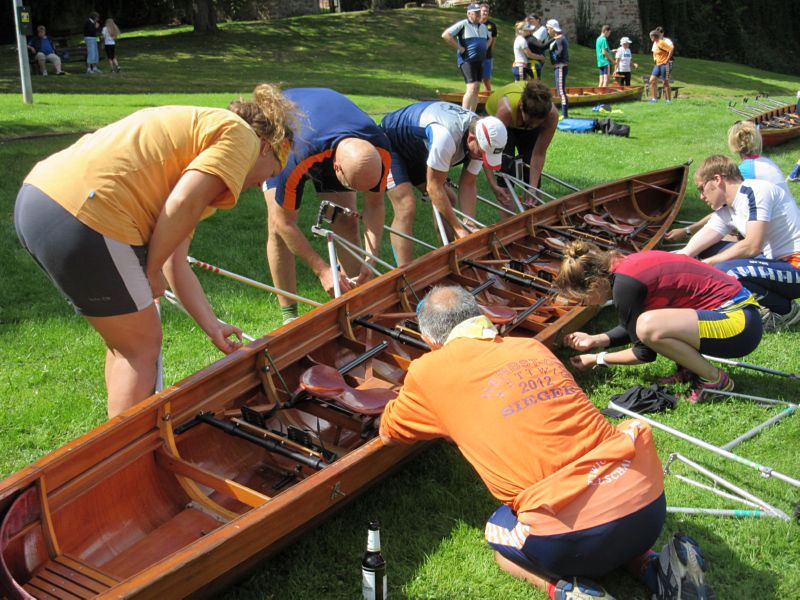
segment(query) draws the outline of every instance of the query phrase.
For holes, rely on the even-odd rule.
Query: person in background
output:
[[[487,48],[486,57],[483,63],[483,72],[482,76],[485,89],[488,93],[492,93],[492,87],[491,83],[493,68],[493,61],[492,52],[497,40],[498,32],[497,25],[489,19],[490,11],[490,5],[486,2],[480,3],[480,20],[486,27],[490,36],[488,41]]]
[[[485,59],[490,36],[487,27],[480,20],[481,6],[474,2],[467,7],[467,18],[456,23],[444,31],[441,36],[446,42],[457,50],[457,60],[458,66],[465,80],[466,88],[462,101],[462,107],[473,112],[477,109],[479,88],[483,77],[483,64]]]
[[[140,110],[79,139],[73,145],[37,163],[25,179],[15,202],[14,223],[20,242],[76,310],[101,335],[107,347],[105,367],[109,419],[153,394],[162,339],[161,322],[153,300],[164,293],[167,283],[187,311],[219,350],[228,355],[241,345],[228,337],[242,335],[238,328],[219,322],[186,258],[192,234],[199,222],[219,209],[234,208],[242,189],[258,186],[265,179],[279,172],[293,138],[294,106],[273,86],[264,83],[255,88],[252,101],[236,100],[227,109],[184,106],[163,106]]]
[[[674,62],[674,42],[669,38],[665,36],[664,30],[662,26],[658,26],[654,29],[661,34],[661,38],[663,42],[667,44],[670,48],[670,52],[667,63],[667,77],[671,80]],[[653,52],[656,49],[654,43]]]
[[[601,305],[612,299],[618,315],[620,325],[603,333],[592,335],[579,331],[568,334],[563,341],[566,346],[582,352],[597,348],[612,348],[633,342],[632,347],[623,350],[573,356],[569,362],[580,369],[611,365],[633,365],[655,361],[659,353],[677,364],[676,373],[660,382],[665,384],[691,382],[693,389],[686,399],[691,402],[700,401],[705,392],[711,390],[732,391],[734,386],[727,374],[704,358],[703,354],[727,358],[739,358],[753,351],[761,340],[762,330],[756,298],[733,277],[690,257],[662,251],[646,251],[624,256],[616,252],[603,251],[590,242],[576,241],[567,244],[556,285],[562,294],[589,305]]]
[[[282,171],[265,182],[263,188],[268,214],[267,258],[273,282],[277,288],[297,293],[295,258],[301,259],[314,273],[327,293],[334,296],[334,277],[338,277],[340,290],[346,291],[371,278],[372,271],[349,253],[342,253],[338,260],[343,268],[334,275],[329,262],[318,254],[299,227],[298,220],[306,182],[311,180],[320,198],[356,211],[357,191],[364,194],[364,248],[373,255],[379,255],[385,217],[384,194],[391,161],[389,139],[374,120],[344,95],[328,88],[295,88],[284,91],[285,96],[296,105],[301,113],[294,146]],[[355,245],[359,246],[359,222],[357,217],[342,215],[332,223],[332,230]],[[297,303],[283,296],[278,296],[284,323],[298,317]]]
[[[536,78],[541,80],[542,76],[542,70],[549,42],[550,41],[547,29],[543,24],[541,14],[537,12],[533,12],[528,15],[526,19],[531,35],[527,38],[528,48],[533,54],[542,57],[533,63],[533,67],[536,73]]]
[[[650,31],[650,38],[653,43],[653,59],[655,64],[651,73],[649,83],[651,95],[650,102],[655,104],[658,100],[657,93],[658,78],[663,80],[663,95],[667,104],[671,104],[671,97],[669,75],[669,63],[674,47],[663,40],[663,34],[657,30]]]
[[[47,34],[45,26],[41,25],[37,27],[37,36],[31,39],[27,45],[29,51],[33,54],[42,75],[47,76],[46,62],[50,62],[54,65],[56,75],[64,75],[61,65],[61,61],[56,53],[54,44]]]
[[[514,60],[512,67],[512,74],[515,81],[526,81],[530,79],[538,78],[538,73],[536,76],[530,66],[530,59],[535,60],[542,57],[532,52],[529,48],[527,38],[532,34],[526,21],[516,22],[515,26],[516,36],[513,44]]]
[[[554,73],[556,89],[561,101],[561,111],[563,119],[568,117],[568,101],[566,89],[566,81],[568,73],[569,63],[569,45],[567,37],[563,33],[560,25],[558,21],[554,19],[549,19],[546,25],[548,33],[552,39],[549,48],[550,59],[554,67]]]
[[[796,182],[800,181],[800,160],[798,160],[787,178],[787,181]]]
[[[506,145],[503,152],[502,172],[516,177],[515,159],[522,160],[528,175],[529,184],[537,188],[541,187],[541,175],[545,162],[547,151],[555,133],[559,118],[558,111],[553,104],[550,90],[543,82],[535,80],[527,82],[515,82],[499,88],[488,98],[486,105],[487,113],[500,119],[507,128],[508,136]],[[507,206],[513,203],[507,192],[505,178],[497,178],[487,172],[489,182],[497,198]]]
[[[764,309],[762,316],[766,329],[781,329],[800,324],[800,304],[794,300],[800,297],[800,209],[792,198],[782,187],[763,180],[743,178],[735,163],[727,156],[715,155],[706,159],[695,173],[694,179],[702,200],[714,211],[709,221],[693,236],[679,253],[701,257],[703,261],[737,278],[753,294]],[[735,232],[741,239],[734,242],[724,240],[725,236]]]
[[[120,30],[112,18],[107,18],[101,32],[103,39],[105,52],[109,63],[109,67],[112,72],[119,72],[120,68],[116,56],[116,44],[120,34]]]
[[[458,200],[462,212],[470,216],[475,216],[477,200],[477,177],[483,167],[498,170],[502,162],[502,152],[507,140],[507,130],[500,120],[490,116],[481,119],[474,113],[447,102],[425,101],[410,105],[387,114],[380,123],[390,140],[392,157],[387,193],[392,205],[394,216],[391,228],[411,236],[416,212],[415,186],[428,195],[433,205],[458,239],[466,236],[470,233],[453,210],[447,180],[451,167],[463,165],[459,179]],[[392,233],[392,244],[399,267],[413,260],[412,241]]]
[[[499,566],[512,576],[525,580],[554,600],[614,600],[602,587],[586,578],[600,577],[623,565],[643,582],[656,600],[711,600],[713,592],[704,579],[705,560],[694,538],[675,533],[658,555],[650,549],[663,529],[666,511],[662,469],[649,425],[634,419],[612,426],[600,413],[561,362],[542,343],[528,338],[500,337],[473,297],[461,287],[434,287],[417,307],[420,332],[432,351],[412,361],[398,396],[387,404],[380,422],[380,439],[386,445],[439,438],[451,439],[501,506],[486,521],[485,536]]]
[[[608,87],[610,67],[614,59],[611,53],[610,47],[608,43],[608,38],[611,32],[611,26],[606,24],[602,26],[600,34],[596,40],[596,56],[599,75],[598,80],[598,87]]]
[[[88,74],[102,73],[98,67],[99,61],[98,36],[100,31],[99,20],[99,14],[93,10],[88,16],[84,24],[84,39],[87,51],[87,56],[86,61]]]
[[[631,86],[631,65],[638,70],[638,64],[632,61],[632,53],[630,49],[631,41],[627,36],[621,38],[620,42],[620,46],[617,50],[615,56],[615,60],[614,77],[618,85],[627,86]]]

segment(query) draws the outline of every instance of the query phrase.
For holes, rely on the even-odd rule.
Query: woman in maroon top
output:
[[[615,252],[607,252],[588,242],[577,241],[568,244],[556,283],[564,295],[592,305],[602,304],[612,298],[617,309],[620,325],[606,332],[593,335],[583,332],[573,332],[563,339],[567,346],[580,351],[619,346],[633,341],[631,348],[610,353],[582,354],[572,357],[570,362],[579,369],[610,364],[631,365],[654,361],[660,353],[678,363],[677,373],[661,382],[672,383],[700,380],[688,400],[697,401],[704,389],[733,390],[733,382],[724,371],[708,362],[701,354],[730,358],[743,356],[753,351],[761,340],[762,328],[755,299],[736,279],[695,259],[662,251],[650,251],[624,256]]]

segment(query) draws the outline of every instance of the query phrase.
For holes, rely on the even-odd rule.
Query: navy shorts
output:
[[[393,135],[388,135],[392,146],[390,174],[387,183],[387,189],[391,189],[400,184],[410,182],[414,187],[427,183],[427,162],[428,150],[423,139],[415,139],[411,141],[406,140],[402,148],[392,139]]]
[[[483,62],[464,62],[459,67],[466,83],[472,83],[481,82],[483,78]]]
[[[482,70],[483,68],[482,78],[485,80],[491,79],[493,68],[493,58],[488,58],[483,61]]]
[[[600,75],[608,75],[610,71],[609,70],[609,64],[605,66],[598,67],[599,76]]]
[[[656,541],[662,529],[666,514],[666,502],[663,492],[660,497],[644,507],[628,515],[607,523],[583,530],[548,536],[527,535],[521,546],[489,543],[492,548],[511,561],[534,573],[555,579],[573,576],[600,577],[623,565],[647,551]],[[519,521],[508,505],[503,505],[488,519],[487,528],[491,525],[506,530],[509,541],[519,537]]]
[[[146,271],[147,246],[131,246],[104,236],[85,225],[46,194],[34,186],[25,183],[17,196],[14,214],[15,227],[21,243],[79,314],[91,317],[106,317],[138,312],[154,302]]]

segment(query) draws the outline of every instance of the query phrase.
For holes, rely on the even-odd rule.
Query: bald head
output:
[[[382,173],[382,164],[380,156],[377,150],[371,143],[359,138],[352,137],[341,140],[336,147],[334,161],[334,169],[339,180],[345,186],[357,191],[368,191],[378,186],[380,182]]]

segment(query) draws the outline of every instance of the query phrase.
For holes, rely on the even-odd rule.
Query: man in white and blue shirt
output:
[[[479,86],[483,78],[483,63],[486,58],[490,34],[485,24],[480,22],[480,4],[473,3],[468,6],[467,13],[467,18],[456,23],[442,33],[442,38],[457,50],[457,62],[466,83],[466,88],[461,107],[474,112],[477,107]]]

